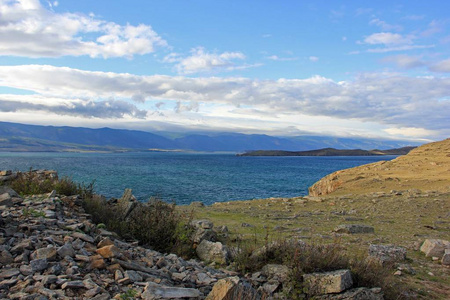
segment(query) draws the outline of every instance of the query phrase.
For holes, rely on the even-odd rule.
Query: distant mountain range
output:
[[[327,148],[315,150],[303,151],[294,151],[272,150],[259,150],[246,152],[238,155],[239,156],[368,156],[391,155],[404,155],[409,153],[415,147],[409,146],[411,147],[404,147],[395,149],[381,150],[376,149],[372,150],[352,149],[341,149]]]
[[[94,129],[77,127],[28,125],[16,123],[0,122],[0,151],[123,151],[145,151],[157,149],[162,150],[218,151],[241,152],[255,150],[271,150],[302,151],[332,147],[340,149],[387,149],[418,145],[418,143],[390,140],[378,140],[363,138],[345,138],[326,136],[310,136],[278,137],[260,134],[216,133],[203,132],[194,134],[190,133],[178,134],[173,139],[169,133],[152,133],[143,131],[105,128]]]

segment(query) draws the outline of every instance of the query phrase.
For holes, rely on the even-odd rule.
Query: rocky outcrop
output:
[[[404,261],[406,258],[406,248],[392,245],[381,245],[371,244],[369,247],[369,256],[377,260],[382,264],[394,263]]]
[[[228,263],[230,258],[230,253],[227,247],[220,242],[212,242],[204,240],[197,246],[196,250],[197,256],[202,260],[209,263],[213,262],[220,265],[224,265]]]
[[[448,180],[448,171],[450,168],[450,158],[447,153],[450,153],[450,138],[442,141],[423,145],[413,150],[406,155],[397,158],[390,161],[382,161],[357,167],[335,172],[324,177],[309,188],[309,196],[324,196],[330,194],[363,194],[382,191],[415,189],[434,190],[445,192],[450,190],[450,185],[441,184]]]
[[[437,258],[435,259],[440,260],[443,265],[450,265],[450,242],[446,240],[438,239],[426,239],[422,245],[421,244],[420,251],[422,252],[428,257]]]
[[[68,197],[60,197],[52,193],[50,198],[46,195],[31,196],[27,198],[14,198],[12,206],[0,205],[0,298],[22,299],[109,299],[123,295],[132,295],[135,299],[184,298],[202,299],[207,296],[217,281],[230,276],[230,272],[213,269],[196,260],[186,261],[173,254],[164,254],[138,246],[137,243],[128,243],[116,238],[110,232],[96,227],[82,209],[76,196]]]
[[[333,272],[317,273],[307,274],[303,276],[303,278],[308,295],[313,296],[321,295],[326,294],[335,294],[340,293],[344,291],[353,286],[353,281],[349,270],[338,270]]]

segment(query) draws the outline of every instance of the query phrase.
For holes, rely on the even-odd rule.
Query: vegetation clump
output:
[[[98,224],[102,224],[110,230],[115,232],[124,238],[137,240],[140,244],[149,246],[158,251],[167,253],[172,252],[182,256],[192,257],[192,243],[191,238],[193,229],[189,224],[191,219],[189,215],[177,211],[174,204],[167,203],[159,199],[152,198],[146,203],[139,203],[137,208],[133,209],[127,218],[123,219],[117,216],[121,216],[120,208],[104,198],[95,194],[93,197],[86,197],[84,200],[84,207],[87,213],[91,214],[94,222]]]
[[[69,196],[72,195],[79,195],[82,197],[88,197],[93,194],[94,182],[87,184],[74,182],[71,178],[66,176],[59,178],[55,171],[34,171],[31,167],[30,170],[26,172],[17,172],[17,176],[8,184],[14,191],[21,195],[44,194],[55,190],[57,194]]]

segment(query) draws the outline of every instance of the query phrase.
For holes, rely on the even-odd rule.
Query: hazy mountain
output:
[[[176,149],[202,151],[223,151],[240,152],[254,150],[274,150],[301,151],[318,149],[330,147],[340,149],[387,149],[418,145],[417,143],[410,143],[402,141],[376,140],[361,138],[341,138],[325,136],[313,136],[279,137],[257,134],[223,133],[183,133],[171,138],[169,134],[165,136],[144,131],[104,128],[97,129],[62,126],[64,127],[51,126],[29,125],[14,123],[0,122],[0,151],[77,151],[102,150],[106,151],[119,150]]]

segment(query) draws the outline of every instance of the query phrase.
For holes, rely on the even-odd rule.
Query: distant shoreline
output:
[[[250,151],[236,155],[239,156],[375,156],[398,155],[406,155],[413,149],[417,147],[403,147],[401,148],[382,150],[375,149],[373,150],[351,149],[344,149],[326,148],[314,150],[306,151],[295,151],[273,150],[262,150]]]

